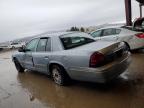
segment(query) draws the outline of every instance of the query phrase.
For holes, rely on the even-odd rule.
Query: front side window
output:
[[[74,36],[70,37],[64,37],[60,38],[63,45],[65,49],[69,49],[73,48],[87,44],[95,41],[95,40],[90,38],[77,36]]]
[[[98,31],[97,31],[91,34],[93,38],[94,37],[95,38],[96,37],[100,37],[101,36],[101,32],[103,31],[100,30]]]
[[[37,52],[41,52],[46,51],[47,38],[43,39],[40,39],[40,40],[37,47]]]
[[[115,29],[115,34],[120,34],[121,30],[119,29]]]
[[[37,44],[39,40],[40,39],[34,39],[28,43],[26,47],[26,49],[30,50],[31,51],[35,51]]]
[[[109,28],[111,29],[104,29],[103,32],[103,36],[107,36],[112,35],[114,34],[113,29]]]

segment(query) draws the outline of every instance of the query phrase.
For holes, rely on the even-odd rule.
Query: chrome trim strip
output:
[[[43,64],[34,64],[34,66],[38,66],[45,67],[47,66]],[[21,61],[21,63],[27,64],[31,64],[32,63],[28,62]]]
[[[45,66],[47,65],[41,64],[35,64],[35,66],[47,67]]]

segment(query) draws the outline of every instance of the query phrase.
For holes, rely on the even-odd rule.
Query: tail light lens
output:
[[[104,55],[98,52],[96,52],[92,54],[90,58],[90,61],[89,66],[94,68],[95,67],[99,67],[102,63],[104,60]]]
[[[135,35],[139,38],[144,38],[144,34],[142,33],[140,33]]]

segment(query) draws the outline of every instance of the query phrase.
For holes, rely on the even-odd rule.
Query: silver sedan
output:
[[[12,58],[19,73],[20,72],[24,72],[25,69],[36,71],[52,76],[52,77],[56,84],[60,85],[64,85],[67,84],[69,79],[79,80],[84,81],[96,82],[103,83],[111,80],[117,77],[127,69],[130,63],[130,53],[129,53],[127,45],[123,42],[108,42],[96,41],[87,34],[86,33],[72,32],[63,32],[65,33],[60,33],[46,34],[33,39],[24,47],[19,49],[16,53],[12,55]]]
[[[95,40],[111,41],[118,42],[119,42],[123,41],[127,43],[127,44],[131,50],[142,49],[144,48],[144,34],[143,32],[139,32],[131,30],[126,27],[115,27],[117,26],[111,27],[111,26],[109,27],[101,28],[97,30],[90,33],[93,38],[94,36]]]

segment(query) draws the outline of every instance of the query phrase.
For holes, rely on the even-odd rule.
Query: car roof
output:
[[[99,29],[99,30],[102,29],[114,28],[121,28],[123,26],[107,26],[109,27],[104,27]]]
[[[63,37],[64,35],[64,37],[68,35],[75,36],[73,34],[77,33],[78,35],[78,33],[87,34],[86,36],[85,34],[85,37],[89,38],[94,39],[94,38],[90,36],[89,37],[87,33],[82,32],[78,31],[72,31],[68,32],[59,32],[47,33],[43,33],[38,35],[32,36],[34,37],[27,42],[26,43],[26,44],[30,42],[31,40],[39,38],[45,38],[50,37],[50,38],[54,37],[52,38],[57,37]]]
[[[50,37],[57,36],[57,37],[61,36],[75,33],[80,33],[78,32],[54,32],[52,33],[44,33],[37,35],[36,34],[36,38],[43,37]]]
[[[103,27],[95,30],[90,33],[93,33],[100,30],[105,29],[113,28],[117,29],[115,28],[120,29],[122,29],[123,26],[106,26],[108,27]]]

